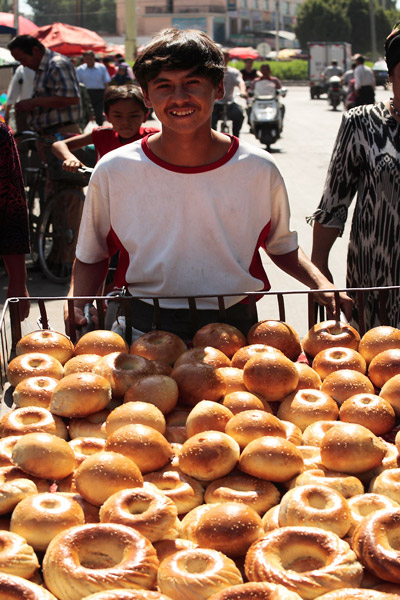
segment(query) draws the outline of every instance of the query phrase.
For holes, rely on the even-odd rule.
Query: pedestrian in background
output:
[[[102,125],[104,118],[104,93],[111,79],[109,74],[105,65],[95,60],[95,55],[93,51],[85,51],[83,55],[84,64],[78,66],[76,71],[79,82],[84,84],[89,94],[95,113],[96,121],[98,125]]]
[[[26,276],[25,255],[30,252],[28,218],[26,199],[19,158],[13,134],[5,123],[0,123],[0,254],[3,259],[9,278],[7,297],[28,297],[29,295],[26,285]],[[21,305],[21,319],[27,318],[29,312],[29,303],[24,301]]]
[[[35,72],[31,69],[20,64],[16,69],[10,82],[7,92],[7,98],[4,117],[6,123],[10,124],[10,118],[11,108],[16,106],[21,100],[31,98],[33,91],[33,87]],[[28,128],[27,122],[28,112],[24,111],[19,108],[14,108],[15,128],[15,132],[20,133]]]
[[[368,66],[364,64],[365,60],[363,56],[359,55],[356,59],[356,67],[354,71],[355,88],[356,98],[356,105],[372,104],[375,100],[375,78],[372,70]]]
[[[393,91],[393,98],[385,102],[354,107],[344,114],[332,156],[322,198],[317,210],[311,218],[314,222],[312,262],[333,282],[328,263],[329,255],[336,238],[342,235],[348,215],[348,211],[353,198],[357,195],[351,227],[348,250],[346,283],[347,287],[364,288],[400,285],[400,58],[400,25],[397,25],[385,42],[386,60]],[[377,293],[367,295],[364,313],[366,329],[369,329],[381,323]],[[389,326],[400,327],[400,298],[398,292],[390,292],[385,309]],[[357,300],[355,296],[355,323],[359,322]]]

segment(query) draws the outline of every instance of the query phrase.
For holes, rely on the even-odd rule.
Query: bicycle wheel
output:
[[[83,206],[84,196],[80,188],[62,190],[47,201],[38,226],[38,241],[39,261],[44,274],[48,279],[57,283],[67,283],[71,276],[72,266],[74,259],[80,220]]]
[[[44,194],[44,176],[40,169],[26,169],[27,189],[26,193],[27,197],[27,201],[29,224],[29,230],[31,250],[31,257],[33,265],[37,264],[39,260],[37,234]]]

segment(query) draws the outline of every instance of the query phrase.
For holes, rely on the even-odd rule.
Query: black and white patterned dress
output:
[[[376,287],[400,285],[400,123],[393,118],[383,102],[354,108],[345,113],[336,141],[321,201],[313,218],[324,226],[338,228],[343,232],[350,204],[357,193],[357,198],[351,228],[347,262],[347,287]],[[386,306],[387,324],[400,327],[400,298],[398,292],[390,294]],[[366,329],[380,324],[377,297],[370,295],[364,311]],[[358,320],[357,306],[354,319]]]

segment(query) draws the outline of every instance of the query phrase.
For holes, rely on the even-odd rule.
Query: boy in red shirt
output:
[[[158,128],[141,126],[146,120],[150,110],[145,106],[144,99],[141,89],[136,85],[110,86],[106,91],[104,104],[107,120],[113,127],[105,126],[96,128],[91,132],[55,142],[52,146],[52,151],[59,159],[63,160],[63,169],[70,171],[76,171],[84,165],[73,153],[73,151],[93,143],[96,151],[96,159],[98,160],[107,153],[126,144],[136,141],[152,133],[159,132]]]

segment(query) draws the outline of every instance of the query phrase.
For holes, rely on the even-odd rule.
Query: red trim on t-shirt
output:
[[[129,265],[129,255],[127,251],[124,247],[113,229],[111,228],[109,233],[107,236],[106,241],[109,251],[109,257],[113,256],[118,250],[119,252],[118,262],[114,276],[114,288],[122,288],[123,286],[127,286],[126,276],[126,272]]]
[[[142,149],[146,156],[153,162],[159,166],[170,171],[181,173],[192,174],[206,172],[219,168],[228,162],[234,155],[236,153],[239,146],[239,139],[233,136],[229,136],[231,139],[231,144],[226,154],[219,160],[209,164],[192,167],[187,167],[170,164],[156,156],[149,147],[148,142],[148,138],[151,136],[147,136],[142,139]]]
[[[249,273],[255,278],[263,282],[263,286],[262,291],[270,290],[271,286],[266,273],[264,269],[259,251],[259,247],[265,249],[265,243],[270,231],[271,224],[269,221],[266,226],[262,230],[257,241],[257,242],[253,256],[249,269]]]
[[[92,132],[92,141],[95,147],[98,159],[111,151],[150,135],[159,132],[159,128],[149,127],[140,127],[136,135],[129,139],[122,142],[115,129],[107,127],[101,127],[99,128],[95,128]]]

